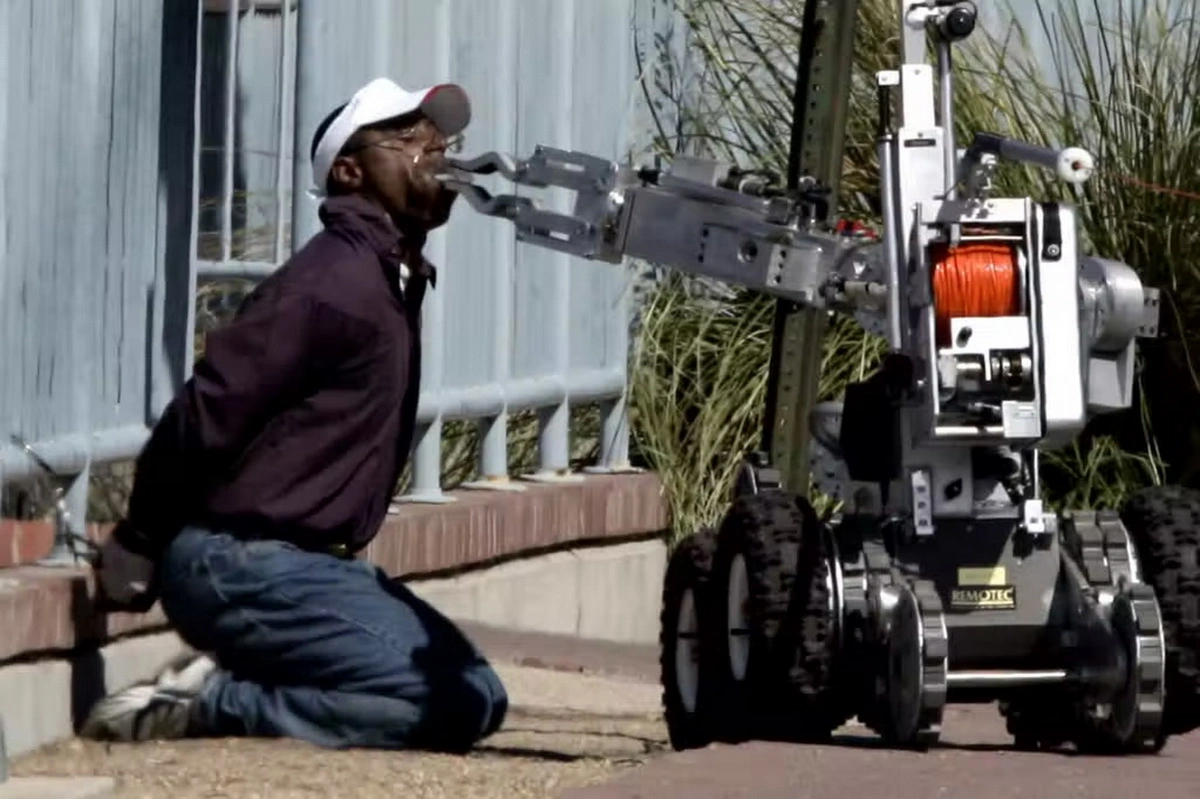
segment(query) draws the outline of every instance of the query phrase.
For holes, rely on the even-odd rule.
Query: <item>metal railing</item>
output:
[[[524,35],[523,57],[551,60],[566,54],[577,34],[576,3],[568,0],[545,3],[489,3],[497,25],[474,33],[451,27],[452,16],[479,15],[483,6],[464,1],[430,4],[407,0],[369,4],[376,13],[356,15],[353,8],[301,2],[274,4],[270,16],[256,13],[256,2],[243,2],[241,14],[208,14],[204,24],[222,24],[225,50],[220,213],[220,231],[200,234],[220,241],[215,257],[197,257],[195,278],[202,283],[237,278],[258,279],[271,273],[291,248],[317,232],[316,205],[302,190],[310,181],[307,155],[312,128],[329,110],[375,74],[388,73],[412,87],[452,79],[466,84],[478,107],[470,135],[484,142],[502,140],[523,121],[516,83],[498,89],[491,77],[504,73],[516,79],[517,38]],[[570,263],[566,257],[528,251],[514,243],[513,231],[488,220],[470,218],[468,211],[457,213],[446,228],[431,235],[428,255],[440,268],[439,288],[428,296],[423,321],[425,353],[410,490],[402,500],[440,503],[445,497],[440,486],[442,427],[449,420],[475,420],[480,426],[479,477],[467,487],[509,487],[507,420],[512,411],[536,409],[539,415],[539,467],[532,480],[569,480],[569,410],[577,404],[601,403],[602,427],[598,471],[626,469],[628,457],[624,399],[629,304],[622,300],[593,311],[604,338],[575,347],[583,364],[572,363],[572,308],[580,308],[579,293],[595,288],[596,274],[580,286],[572,285],[573,270],[606,268]],[[267,152],[275,156],[274,185],[238,185],[235,167],[239,93],[243,109],[268,103],[278,110]],[[260,196],[274,192],[273,258],[245,258],[234,247],[234,195]],[[566,41],[534,40],[519,27],[532,4],[553,17]],[[252,37],[261,46],[266,28],[274,28],[274,74],[269,74],[260,55],[251,69],[238,69],[244,57],[243,39]],[[390,55],[379,52],[380,42],[425,49],[437,67],[385,64]],[[542,331],[520,343],[512,335],[517,305],[541,304]],[[531,343],[551,350],[536,369],[514,375],[511,365]],[[543,282],[519,281],[514,274],[523,261],[550,267]],[[491,241],[490,252],[473,258],[450,242],[464,237]],[[612,288],[628,282],[628,273],[608,267],[602,301],[612,297]],[[622,111],[629,105],[636,81],[628,80],[607,104]],[[483,53],[479,61],[450,69],[451,50]],[[460,314],[477,312],[491,319],[464,336]],[[374,53],[356,60],[338,57],[357,40]],[[626,124],[622,114],[611,119],[611,139],[618,141]],[[450,376],[447,362],[468,347],[473,350]],[[284,231],[285,196],[291,195],[291,230]],[[261,143],[267,120],[259,118],[260,131],[241,131]],[[406,29],[387,31],[393,19],[405,19]],[[596,88],[605,92],[600,64],[596,64]],[[571,97],[560,90],[549,95],[566,104]],[[290,105],[296,125],[283,124]],[[561,109],[550,107],[545,112],[562,116]],[[544,112],[529,108],[526,117]]]
[[[187,253],[177,245],[186,241],[192,124],[190,112],[176,103],[191,98],[198,1],[168,0],[153,5],[76,3],[50,5],[36,0],[14,0],[0,7],[0,45],[7,56],[0,65],[0,180],[13,189],[0,195],[0,484],[6,487],[51,473],[60,517],[66,526],[48,563],[72,565],[67,541],[83,535],[92,465],[132,457],[145,442],[150,423],[187,374],[190,324]],[[35,180],[19,176],[27,164],[45,163]]]
[[[639,88],[629,26],[639,6],[665,0],[442,0],[356,0],[352,4],[302,0],[164,0],[150,8],[118,5],[104,20],[93,3],[67,4],[56,17],[35,0],[15,0],[0,40],[9,55],[0,72],[0,134],[7,166],[31,162],[49,147],[69,154],[42,180],[32,182],[21,205],[0,203],[0,486],[52,476],[63,522],[52,562],[76,563],[70,541],[84,535],[90,472],[95,465],[136,457],[161,411],[190,373],[195,352],[198,295],[236,278],[261,280],[318,230],[315,201],[307,196],[309,138],[319,119],[368,79],[384,73],[411,87],[452,80],[466,85],[475,107],[467,145],[519,152],[540,144],[578,148],[620,159],[634,146]],[[426,352],[410,487],[402,501],[441,502],[442,437],[446,423],[462,419],[479,426],[479,472],[468,487],[510,488],[508,421],[517,412],[537,412],[539,431],[535,480],[570,480],[570,411],[598,403],[601,415],[599,456],[591,471],[617,471],[629,467],[625,398],[631,272],[521,245],[505,223],[473,215],[465,205],[429,240],[428,255],[439,267],[439,285],[427,298],[423,320]],[[18,88],[35,83],[47,90],[17,107]],[[70,68],[46,60],[71,41]],[[69,132],[70,147],[55,146]]]

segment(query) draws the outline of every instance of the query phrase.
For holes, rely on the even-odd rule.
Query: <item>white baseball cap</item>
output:
[[[318,197],[326,195],[326,181],[333,162],[352,135],[365,126],[405,115],[419,110],[446,136],[456,135],[468,126],[471,115],[469,99],[463,87],[453,84],[441,84],[413,91],[406,90],[393,81],[382,77],[373,80],[358,90],[347,103],[336,109],[319,125],[312,141],[311,152],[313,183],[310,193]]]

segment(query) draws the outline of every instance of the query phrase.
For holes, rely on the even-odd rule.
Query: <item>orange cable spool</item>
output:
[[[947,346],[950,341],[950,319],[965,317],[991,317],[1019,315],[1021,308],[1021,286],[1017,253],[1014,246],[999,243],[973,242],[952,248],[942,243],[931,245],[933,291],[937,346]]]

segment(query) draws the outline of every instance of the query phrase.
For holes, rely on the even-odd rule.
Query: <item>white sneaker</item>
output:
[[[79,733],[79,737],[96,740],[117,741],[143,741],[151,739],[174,739],[187,737],[190,726],[191,708],[196,696],[195,692],[181,692],[170,689],[161,689],[150,682],[144,682],[115,693],[98,702],[89,714]]]
[[[187,737],[191,728],[191,712],[194,701],[204,683],[216,669],[216,663],[208,656],[197,653],[188,653],[169,662],[155,679],[136,683],[101,700],[90,712],[79,733],[82,738],[111,741],[142,741],[152,739],[175,739]]]
[[[155,685],[160,688],[195,693],[199,691],[207,679],[217,669],[217,664],[213,658],[203,653],[187,652],[172,659],[161,670],[155,680]]]

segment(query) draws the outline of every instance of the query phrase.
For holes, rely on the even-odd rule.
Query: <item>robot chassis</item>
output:
[[[1186,595],[1199,590],[1200,498],[1181,488],[1149,489],[1119,511],[1049,513],[1040,498],[1038,447],[1069,442],[1094,415],[1130,407],[1136,338],[1157,335],[1157,297],[1126,264],[1081,253],[1075,209],[1068,203],[992,196],[991,176],[1000,158],[1044,167],[1073,185],[1089,179],[1092,158],[1078,147],[1057,151],[981,133],[961,151],[952,138],[951,44],[974,30],[976,10],[968,4],[930,0],[900,0],[901,65],[878,75],[881,241],[847,234],[831,224],[829,194],[838,177],[841,150],[833,146],[802,178],[803,140],[844,131],[844,94],[809,103],[816,73],[848,75],[856,3],[810,2],[805,15],[789,185],[712,160],[676,156],[667,169],[634,169],[582,153],[540,147],[525,161],[494,153],[452,162],[442,179],[481,213],[512,221],[519,240],[592,260],[620,263],[626,256],[775,295],[785,313],[848,313],[891,345],[878,371],[848,388],[843,402],[811,405],[815,369],[791,400],[808,420],[783,447],[801,448],[815,484],[842,503],[839,513],[820,519],[806,498],[807,474],[785,487],[784,468],[763,451],[746,456],[721,525],[685,537],[667,565],[662,612],[662,675],[667,726],[675,749],[757,738],[821,740],[854,716],[893,745],[924,748],[938,741],[946,703],[998,703],[1018,748],[1064,746],[1097,753],[1157,753],[1168,737],[1200,726],[1200,610]],[[573,214],[542,210],[526,197],[490,194],[471,177],[497,173],[518,184],[575,191]],[[767,438],[788,420],[782,385],[800,368],[786,339],[776,339]],[[934,66],[923,57],[930,38],[938,55]],[[775,441],[764,448],[794,458]]]

